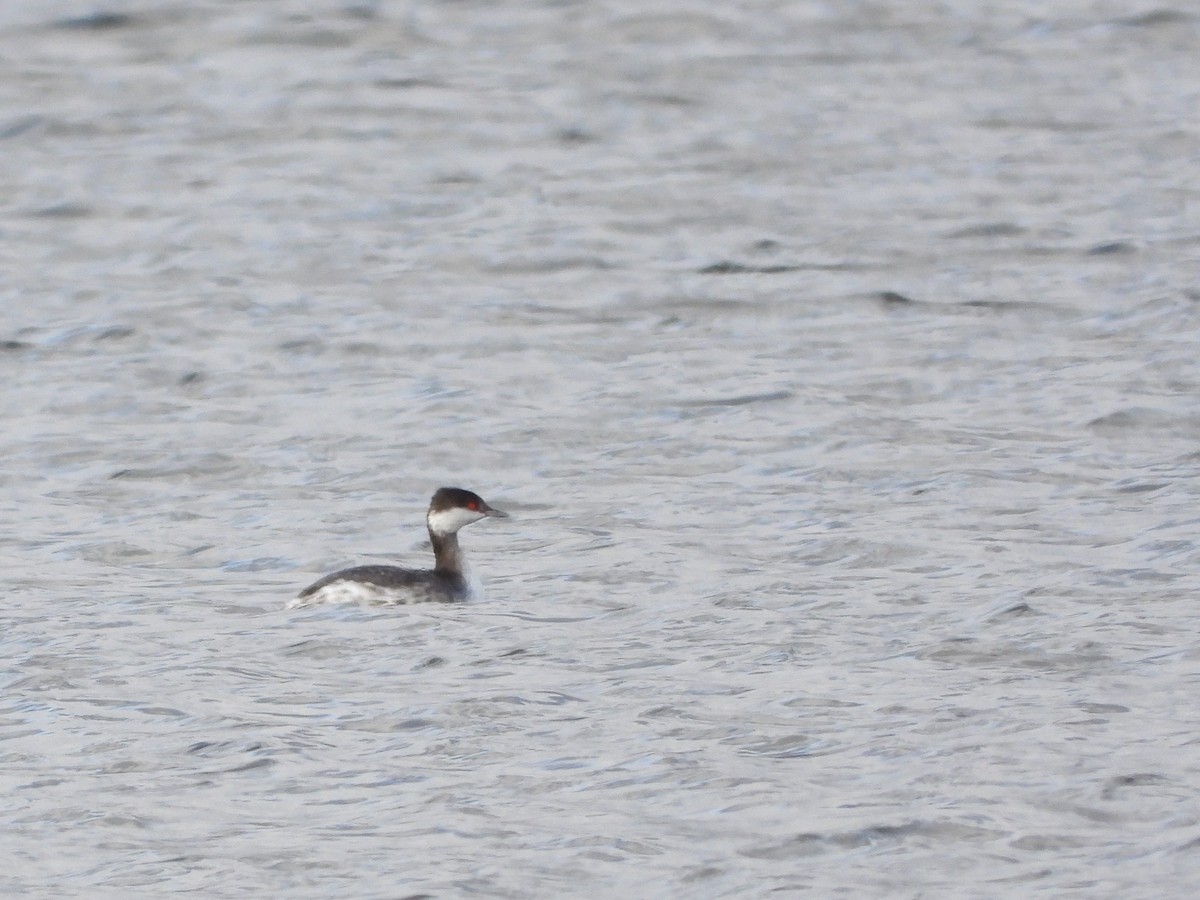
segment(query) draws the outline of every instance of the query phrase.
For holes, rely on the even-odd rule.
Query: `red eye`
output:
[[[469,510],[476,511],[478,510],[478,503],[475,501],[470,501],[467,503],[467,507]]]

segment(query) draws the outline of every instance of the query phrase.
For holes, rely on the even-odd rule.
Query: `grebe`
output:
[[[423,602],[460,600],[468,596],[469,588],[463,569],[463,558],[456,533],[465,526],[488,517],[509,517],[507,513],[492,507],[476,494],[465,489],[444,487],[437,490],[431,499],[426,518],[427,526],[435,557],[434,569],[419,570],[382,565],[352,567],[327,575],[306,588],[289,604],[289,608],[340,602],[359,602],[395,605]]]

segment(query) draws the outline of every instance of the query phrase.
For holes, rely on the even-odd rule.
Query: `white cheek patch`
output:
[[[430,529],[435,532],[446,533],[454,533],[466,525],[470,524],[484,517],[483,513],[458,507],[429,513],[427,521]]]

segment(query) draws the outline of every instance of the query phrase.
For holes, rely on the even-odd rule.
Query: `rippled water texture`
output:
[[[0,691],[0,893],[5,896],[408,897],[1190,897],[1200,878],[1197,607],[1200,511],[1200,18],[1191,7],[1100,2],[479,3],[6,0],[0,8],[0,365],[3,375]],[[471,527],[462,537],[487,593],[467,606],[283,610],[298,589],[338,566],[427,559],[421,514],[438,484],[471,487],[516,517]]]

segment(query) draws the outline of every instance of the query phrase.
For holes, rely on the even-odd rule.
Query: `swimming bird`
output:
[[[434,569],[413,569],[384,565],[370,565],[348,568],[327,575],[306,588],[289,604],[289,608],[340,602],[353,602],[397,605],[421,602],[462,600],[469,596],[469,586],[464,572],[463,555],[458,542],[458,530],[483,518],[506,518],[509,514],[491,506],[475,493],[461,488],[441,487],[433,494],[427,511],[426,523],[435,558]]]

